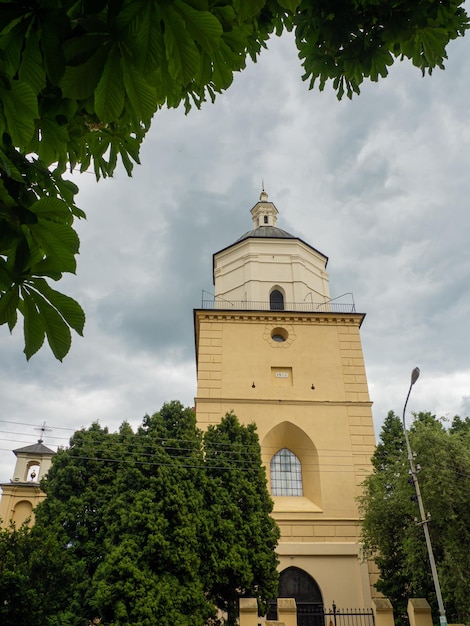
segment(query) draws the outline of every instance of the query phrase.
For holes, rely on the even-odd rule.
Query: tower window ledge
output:
[[[272,496],[274,504],[273,512],[276,513],[292,512],[315,513],[322,513],[323,510],[306,497],[300,496]]]

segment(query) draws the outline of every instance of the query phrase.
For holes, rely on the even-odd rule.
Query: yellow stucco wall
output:
[[[29,517],[30,525],[34,524],[34,510],[37,506],[46,496],[37,483],[29,482],[31,483],[18,483],[2,484],[2,493],[0,501],[0,527],[8,528],[12,521],[18,529]]]

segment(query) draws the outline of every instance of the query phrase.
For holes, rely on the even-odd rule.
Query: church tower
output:
[[[51,465],[54,452],[43,444],[43,440],[39,438],[38,443],[13,450],[17,458],[13,479],[8,483],[1,483],[2,493],[0,504],[0,526],[8,528],[13,521],[17,528],[30,517],[30,525],[34,524],[34,509],[46,497],[38,482],[45,476]]]
[[[278,211],[263,189],[259,200],[251,210],[253,227],[233,243],[213,255],[214,300],[204,302],[194,313],[197,368],[196,416],[201,429],[219,421],[226,412],[233,411],[242,423],[256,422],[274,508],[273,514],[282,531],[278,551],[280,562],[279,597],[294,597],[304,608],[336,605],[343,608],[370,607],[372,603],[367,564],[361,562],[359,540],[359,516],[356,498],[360,493],[360,484],[370,470],[375,444],[372,416],[359,329],[366,315],[356,312],[353,301],[346,302],[330,298],[327,257],[302,239],[277,227]]]

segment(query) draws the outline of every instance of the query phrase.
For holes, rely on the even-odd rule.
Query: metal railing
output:
[[[331,610],[324,610],[325,622],[328,626],[375,626],[375,618],[373,609],[338,609],[334,602]]]
[[[329,301],[316,303],[314,302],[284,302],[282,306],[271,306],[270,302],[266,301],[230,301],[220,298],[216,298],[211,300],[202,299],[201,308],[203,309],[257,311],[271,311],[278,312],[283,311],[287,312],[334,313],[356,313],[354,302],[346,303],[341,303]]]
[[[297,619],[297,626],[375,626],[375,617],[373,609],[339,609],[334,602],[332,608],[328,609],[321,604],[297,601],[296,603]],[[270,601],[269,605],[270,607],[267,619],[276,621],[278,616],[277,614],[276,601]]]

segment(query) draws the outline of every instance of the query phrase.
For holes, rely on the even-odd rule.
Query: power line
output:
[[[243,449],[236,452],[243,455],[249,455],[261,448],[261,453],[268,454],[273,450],[273,454],[281,448],[278,446],[270,446],[259,444],[255,444],[251,446],[246,446],[243,442],[237,441],[233,442],[205,441],[204,446],[209,446],[218,447],[222,450],[225,445],[225,450],[229,451],[234,445],[242,445]],[[300,452],[336,453],[340,456],[343,455],[348,456],[352,453],[352,449],[344,448],[320,448],[314,445],[302,447],[295,446],[295,451]],[[184,444],[191,443],[193,440],[177,438],[171,436],[167,437],[157,436],[154,441],[162,441],[168,440],[175,444]],[[52,439],[64,441],[70,441],[70,437],[62,437],[48,436],[48,439]],[[24,437],[28,435],[11,431],[0,431],[0,433],[18,435]],[[17,441],[20,443],[28,443],[21,440],[0,437],[0,441]],[[115,436],[119,437],[119,433],[102,433],[106,436]],[[144,446],[155,446],[154,442],[143,443]],[[122,441],[121,444],[129,446],[129,443]],[[90,432],[79,430],[75,433]],[[133,434],[138,436],[136,432]],[[167,447],[162,443],[163,447]]]
[[[148,449],[152,444],[147,444],[143,449],[135,450],[131,450],[121,453],[121,458],[132,458],[134,454],[139,456],[152,458],[157,452],[162,451],[174,457],[173,452],[184,453],[191,453],[196,452],[222,454],[230,458],[236,457],[240,463],[251,459],[258,455],[258,451],[250,452],[245,450],[225,448],[225,449],[211,447],[206,445],[194,448],[169,446],[163,445],[159,448],[154,448],[153,452],[146,452],[145,447]],[[339,467],[354,467],[354,454],[350,451],[344,450],[340,455],[336,454],[322,454],[318,460],[314,462],[307,462],[304,458],[301,462],[303,468],[332,466]],[[110,447],[94,446],[94,450],[99,454],[105,453],[109,451]],[[273,457],[275,453],[282,448],[273,448],[274,453],[264,452],[262,446],[260,450],[262,458],[263,455]],[[104,457],[97,456],[92,458],[99,460],[108,460]],[[351,462],[343,463],[337,462],[338,461],[348,460]],[[7,448],[0,448],[3,451],[12,451]],[[62,448],[70,451],[74,448]],[[72,458],[82,458],[78,456],[75,457],[72,453]],[[177,456],[183,456],[182,453]],[[4,439],[0,441],[8,441]]]
[[[19,425],[35,427],[37,427],[37,423],[28,423],[13,421],[4,420],[0,419],[0,423]],[[80,429],[75,428],[56,426],[54,426],[50,427],[54,430],[64,430],[75,431]]]
[[[67,458],[72,459],[105,463],[127,463],[130,467],[142,465],[153,467],[165,466],[183,468],[216,469],[229,471],[238,469],[245,471],[256,469],[261,466],[255,464],[250,466],[245,464],[248,459],[228,459],[229,463],[225,465],[211,465],[205,460],[201,459],[201,463],[196,465],[192,464],[165,462],[152,460],[153,456],[149,454],[139,453],[140,456],[148,456],[152,458],[141,460],[134,458],[129,454],[116,458],[111,457],[89,456],[77,454],[70,454],[68,451]],[[302,463],[302,468],[304,472],[310,472],[312,471],[326,473],[336,472],[343,473],[350,473],[355,467],[353,463],[338,464],[326,463]],[[188,457],[181,456],[169,455],[172,460],[184,459]],[[1,451],[6,449],[0,448]],[[261,467],[265,467],[262,463]]]

